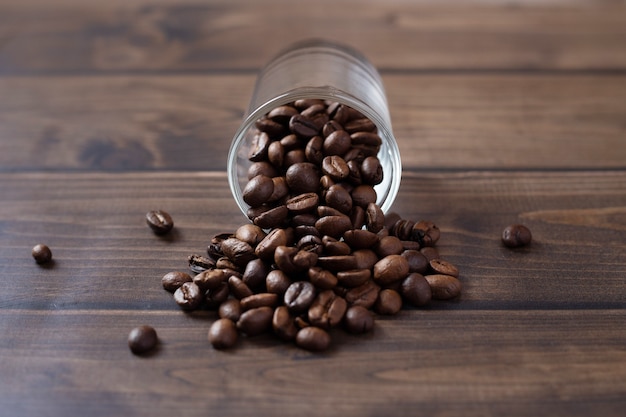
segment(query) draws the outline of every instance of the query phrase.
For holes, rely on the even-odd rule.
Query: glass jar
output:
[[[395,200],[401,180],[401,162],[400,153],[392,131],[391,122],[386,96],[380,75],[374,67],[361,53],[347,46],[323,40],[306,40],[292,45],[275,56],[261,71],[257,79],[252,97],[243,122],[235,135],[229,151],[228,160],[228,178],[231,191],[245,216],[249,207],[243,199],[243,190],[248,181],[247,172],[251,162],[247,159],[254,138],[255,122],[279,106],[303,99],[320,99],[331,102],[337,102],[357,110],[375,124],[382,142],[378,155],[383,171],[383,180],[375,188],[377,196],[377,203],[384,212],[388,211]]]

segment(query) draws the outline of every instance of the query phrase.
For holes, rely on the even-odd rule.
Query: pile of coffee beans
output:
[[[174,300],[183,310],[212,309],[218,311],[219,319],[209,328],[208,339],[215,348],[223,349],[235,346],[239,335],[253,336],[271,332],[280,340],[293,342],[299,347],[313,351],[323,351],[331,345],[331,329],[342,328],[351,333],[369,332],[373,327],[375,315],[396,315],[404,305],[425,306],[433,299],[452,299],[461,293],[458,268],[439,257],[435,247],[441,233],[433,222],[407,220],[394,213],[385,215],[377,204],[376,185],[382,181],[384,173],[378,155],[382,141],[373,122],[348,106],[319,100],[299,100],[276,108],[257,121],[249,157],[248,181],[243,190],[243,200],[250,206],[247,213],[250,221],[234,231],[213,236],[205,255],[191,255],[188,260],[191,272],[171,272],[162,277],[163,288],[173,293]]]

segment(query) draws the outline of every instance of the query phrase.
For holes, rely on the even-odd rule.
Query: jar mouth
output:
[[[245,119],[235,134],[228,155],[228,162],[227,167],[229,186],[242,213],[247,217],[247,211],[249,207],[243,200],[243,189],[247,180],[247,168],[251,163],[247,158],[247,152],[241,152],[251,138],[250,133],[254,128],[256,120],[264,116],[277,107],[301,99],[321,99],[340,103],[353,108],[371,120],[378,127],[378,133],[382,140],[382,144],[378,157],[384,167],[383,181],[374,187],[377,193],[378,199],[377,203],[383,212],[387,213],[391,207],[397,195],[401,180],[402,167],[400,153],[397,143],[389,126],[389,122],[384,120],[365,103],[361,100],[345,92],[331,86],[323,86],[319,87],[300,87],[285,92],[268,101],[249,114]]]

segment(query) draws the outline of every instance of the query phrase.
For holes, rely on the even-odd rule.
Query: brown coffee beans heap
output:
[[[374,313],[389,315],[397,314],[404,305],[425,306],[432,298],[447,299],[459,296],[461,289],[458,269],[439,257],[434,247],[441,233],[433,222],[404,220],[397,214],[385,215],[376,203],[377,195],[374,187],[383,180],[383,169],[377,156],[382,142],[373,123],[351,107],[319,100],[300,100],[276,108],[256,123],[256,131],[249,155],[248,183],[243,190],[243,199],[249,205],[248,216],[252,223],[240,226],[235,232],[216,235],[208,246],[206,256],[196,255],[189,256],[189,265],[195,276],[180,272],[170,272],[162,278],[164,288],[173,292],[176,303],[186,311],[202,308],[216,309],[220,318],[209,328],[208,339],[215,348],[224,349],[234,345],[240,333],[250,336],[271,332],[283,341],[290,341],[307,350],[320,351],[327,349],[331,342],[330,330],[339,326],[352,333],[362,333],[372,330],[374,323]]]

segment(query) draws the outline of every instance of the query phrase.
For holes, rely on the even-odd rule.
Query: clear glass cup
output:
[[[227,168],[230,188],[240,208],[245,216],[249,206],[244,202],[242,192],[248,180],[247,171],[251,163],[248,159],[249,151],[254,135],[256,121],[277,107],[301,99],[322,99],[340,103],[356,109],[372,121],[377,127],[382,143],[378,156],[384,172],[383,182],[375,186],[377,197],[377,203],[384,212],[388,211],[395,200],[401,181],[401,162],[400,153],[392,129],[387,100],[381,78],[375,67],[359,52],[347,46],[323,40],[306,40],[292,45],[281,52],[266,64],[258,76],[250,103],[243,122],[235,134],[229,151]]]

